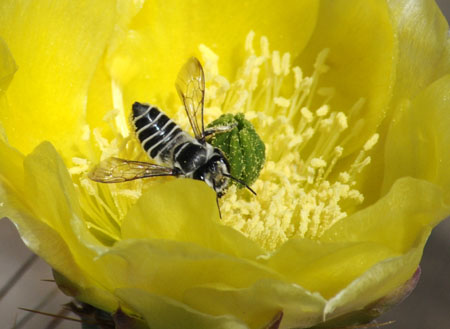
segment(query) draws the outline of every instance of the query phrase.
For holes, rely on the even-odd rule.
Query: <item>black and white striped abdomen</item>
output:
[[[145,152],[158,163],[173,166],[173,153],[176,146],[180,144],[191,140],[193,138],[186,133],[181,128],[159,109],[151,105],[134,102],[132,109],[132,121],[134,125],[136,134]]]

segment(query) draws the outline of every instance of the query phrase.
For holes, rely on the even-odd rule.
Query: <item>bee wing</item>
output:
[[[119,158],[111,157],[100,162],[89,174],[89,178],[92,180],[103,183],[116,183],[134,180],[137,179],[149,177],[164,176],[175,176],[176,174],[172,168],[165,167],[150,163],[145,162],[125,160]]]
[[[203,113],[205,89],[205,81],[203,69],[198,59],[192,56],[184,65],[179,72],[175,85],[178,93],[183,103],[196,139],[199,140],[204,140],[204,132]]]

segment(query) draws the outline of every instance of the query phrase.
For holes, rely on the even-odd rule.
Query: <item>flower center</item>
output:
[[[342,112],[332,111],[328,103],[333,96],[333,88],[318,88],[320,76],[327,72],[326,60],[329,50],[325,49],[318,54],[312,76],[304,77],[300,67],[291,67],[289,52],[282,55],[277,51],[270,51],[268,39],[261,37],[259,53],[253,47],[254,32],[247,35],[246,46],[247,57],[234,83],[230,83],[217,72],[218,57],[205,46],[199,46],[204,58],[207,86],[205,107],[205,119],[207,123],[224,113],[245,113],[245,118],[251,122],[266,145],[266,163],[259,177],[252,187],[257,193],[256,198],[244,189],[239,190],[233,185],[221,200],[221,209],[224,224],[231,226],[259,244],[267,250],[273,250],[289,239],[295,237],[316,239],[361,203],[365,197],[355,188],[358,174],[371,162],[367,153],[377,142],[378,134],[370,138],[350,165],[338,172],[334,169],[344,153],[344,146],[351,136],[348,127],[348,116]],[[347,112],[351,118],[361,109],[365,102],[362,98]],[[316,96],[322,98],[322,105],[316,108],[311,107],[317,102]]]
[[[223,224],[233,227],[269,251],[275,249],[289,239],[295,237],[317,239],[328,229],[355,209],[365,198],[356,188],[357,178],[362,169],[371,162],[367,152],[377,143],[378,135],[373,135],[349,164],[344,166],[339,162],[343,157],[346,144],[363,126],[362,118],[356,122],[354,118],[364,105],[364,99],[360,99],[345,113],[332,110],[328,104],[334,93],[333,88],[319,88],[320,77],[328,71],[326,60],[329,50],[325,49],[317,55],[312,76],[304,76],[299,66],[291,67],[290,54],[270,50],[267,38],[261,37],[259,52],[253,46],[254,33],[250,32],[246,40],[247,57],[234,82],[230,83],[227,79],[219,74],[218,63],[219,57],[203,44],[199,46],[203,59],[206,81],[204,120],[206,124],[226,113],[244,113],[246,119],[252,123],[266,145],[266,162],[260,176],[252,186],[257,194],[256,198],[244,189],[238,190],[236,186],[231,186],[220,202]],[[78,181],[83,206],[90,220],[91,228],[114,241],[120,237],[120,222],[130,206],[138,199],[144,189],[152,185],[151,180],[130,182],[121,185],[92,183],[86,176],[78,174],[86,171],[89,165],[85,159],[74,159],[74,167],[70,170]],[[108,119],[118,133],[113,139],[107,140],[94,130],[93,134],[99,146],[102,159],[111,156],[147,161],[134,137],[123,137],[127,134],[115,111]],[[185,131],[190,131],[189,123],[184,110],[181,106],[173,118]],[[114,99],[119,99],[117,87],[113,84]],[[105,218],[110,224],[105,225]],[[349,120],[352,126],[349,130]]]

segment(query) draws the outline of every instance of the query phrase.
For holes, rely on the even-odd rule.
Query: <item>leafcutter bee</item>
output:
[[[218,126],[205,130],[203,117],[205,89],[205,80],[202,66],[197,58],[191,57],[180,70],[175,85],[178,93],[183,103],[194,134],[194,137],[185,132],[172,120],[157,107],[143,103],[135,102],[132,107],[132,116],[131,120],[134,126],[136,135],[143,149],[156,163],[152,163],[122,159],[113,157],[100,162],[89,174],[90,179],[103,183],[116,183],[149,177],[168,176],[184,177],[203,181],[215,191],[217,204],[219,206],[218,199],[223,196],[229,184],[230,179],[238,182],[243,185],[255,195],[257,194],[244,182],[230,174],[230,164],[221,150],[208,143],[207,139],[215,134],[226,132],[234,128],[233,126]]]

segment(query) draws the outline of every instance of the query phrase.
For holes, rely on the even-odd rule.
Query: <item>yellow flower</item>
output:
[[[282,6],[272,1],[209,2],[181,1],[57,1],[6,1],[0,4],[0,95],[0,216],[14,220],[26,244],[54,268],[60,285],[79,300],[111,312],[120,307],[141,318],[151,328],[262,328],[282,311],[281,328],[305,328],[367,307],[402,286],[415,273],[427,238],[433,226],[450,214],[450,96],[450,44],[447,24],[433,0],[370,0],[286,1]],[[155,103],[188,130],[188,124],[172,84],[180,67],[193,54],[204,63],[207,83],[205,117],[207,123],[225,113],[244,112],[266,144],[267,160],[260,177],[253,186],[259,196],[232,187],[221,202],[224,220],[219,220],[214,192],[201,181],[164,178],[104,185],[89,181],[86,173],[102,159],[111,156],[146,160],[126,122],[133,101]]]

